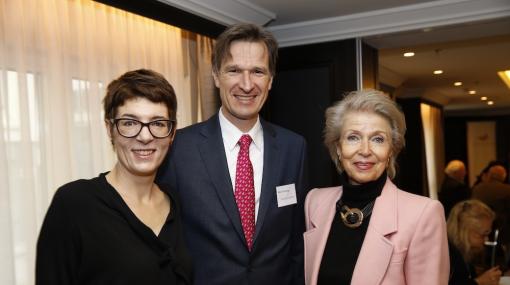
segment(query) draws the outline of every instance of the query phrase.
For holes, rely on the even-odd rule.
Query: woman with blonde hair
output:
[[[396,175],[396,158],[404,146],[406,126],[404,115],[393,100],[378,90],[363,90],[349,93],[345,98],[326,110],[325,144],[339,173],[342,186],[315,189],[308,193],[305,204],[305,222],[307,230],[304,234],[305,248],[305,279],[307,285],[351,284],[356,285],[376,284],[381,285],[429,284],[446,285],[448,280],[449,265],[446,224],[442,205],[437,201],[426,197],[415,195],[397,188],[391,180]]]
[[[478,200],[468,200],[458,203],[452,208],[447,221],[447,229],[449,242],[450,262],[451,266],[449,284],[452,285],[457,284],[468,285],[472,284],[485,285],[498,285],[502,272],[497,266],[490,269],[477,276],[473,264],[474,261],[483,254],[485,241],[492,230],[492,224],[495,218],[495,213],[485,204]]]

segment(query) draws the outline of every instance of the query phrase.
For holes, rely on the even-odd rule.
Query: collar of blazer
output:
[[[368,229],[353,273],[352,284],[379,284],[384,276],[393,252],[393,244],[386,236],[397,231],[398,224],[397,215],[397,203],[398,189],[388,178],[381,194],[376,200]],[[331,222],[335,215],[336,211],[335,205],[337,200],[341,197],[342,191],[341,187],[337,187],[318,190],[320,191],[327,190],[321,194],[320,202],[312,207],[309,214],[311,227],[316,229],[310,231],[308,239],[315,240],[316,244],[305,251],[311,250],[310,254],[316,259],[310,273],[311,280],[317,280],[320,263],[330,230]],[[370,275],[365,271],[370,267]]]
[[[390,179],[387,179],[380,196],[376,200],[372,213],[372,217],[370,223],[369,228],[384,236],[392,233],[397,230],[397,187],[392,183]],[[310,221],[313,228],[319,228],[328,227],[328,232],[332,220],[336,212],[336,203],[341,196],[342,192],[342,187],[335,187],[333,188],[322,189],[318,191],[327,191],[330,193],[324,193],[328,198],[324,197],[311,211],[310,216]]]

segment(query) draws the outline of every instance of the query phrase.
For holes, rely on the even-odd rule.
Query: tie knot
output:
[[[239,143],[241,149],[248,149],[252,141],[252,139],[249,135],[245,134],[246,135],[242,135],[238,143]]]

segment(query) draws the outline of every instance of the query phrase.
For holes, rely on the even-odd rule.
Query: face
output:
[[[484,244],[488,237],[492,229],[491,220],[487,219],[484,219],[480,220],[480,227],[475,229],[470,230],[468,235],[469,241],[471,245],[476,251],[480,251],[484,249]]]
[[[147,127],[143,127],[139,134],[135,137],[131,138],[127,138],[120,135],[115,126],[111,127],[110,121],[105,123],[110,137],[114,145],[118,161],[115,167],[121,172],[127,173],[138,176],[146,176],[155,175],[158,167],[162,162],[170,146],[173,136],[171,135],[165,138],[160,139],[154,138]],[[117,108],[117,118],[134,119],[145,123],[160,119],[169,119],[169,112],[167,106],[163,103],[155,103],[143,98],[136,98],[127,101],[121,106]]]
[[[222,103],[222,112],[225,117],[236,126],[243,131],[247,131],[255,124],[259,112],[267,98],[272,82],[272,77],[269,71],[269,60],[267,48],[263,43],[259,42],[235,41],[231,43],[230,50],[231,58],[224,59],[218,74],[213,73],[215,84],[219,89]]]
[[[384,172],[388,165],[391,154],[391,130],[390,123],[384,118],[377,114],[369,112],[348,112],[344,118],[344,128],[341,133],[337,148],[337,152],[342,166],[350,178],[350,183],[355,185],[365,183],[376,180]]]

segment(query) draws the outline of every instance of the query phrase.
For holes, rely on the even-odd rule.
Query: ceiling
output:
[[[444,106],[447,113],[468,115],[510,113],[510,90],[497,75],[497,71],[510,70],[510,0],[442,0],[436,1],[410,0],[254,0],[158,0],[224,25],[240,22],[251,22],[266,26],[272,31],[282,47],[360,37],[368,44],[379,50],[379,76],[381,83],[394,87],[398,96],[414,97],[419,96]],[[491,107],[479,99],[482,95],[495,102]],[[408,58],[403,57],[403,51],[413,51],[416,56]],[[434,69],[441,69],[445,72],[440,75],[432,75]],[[463,85],[459,87],[452,86],[454,81],[462,81]],[[467,90],[475,89],[478,94],[470,95]]]

